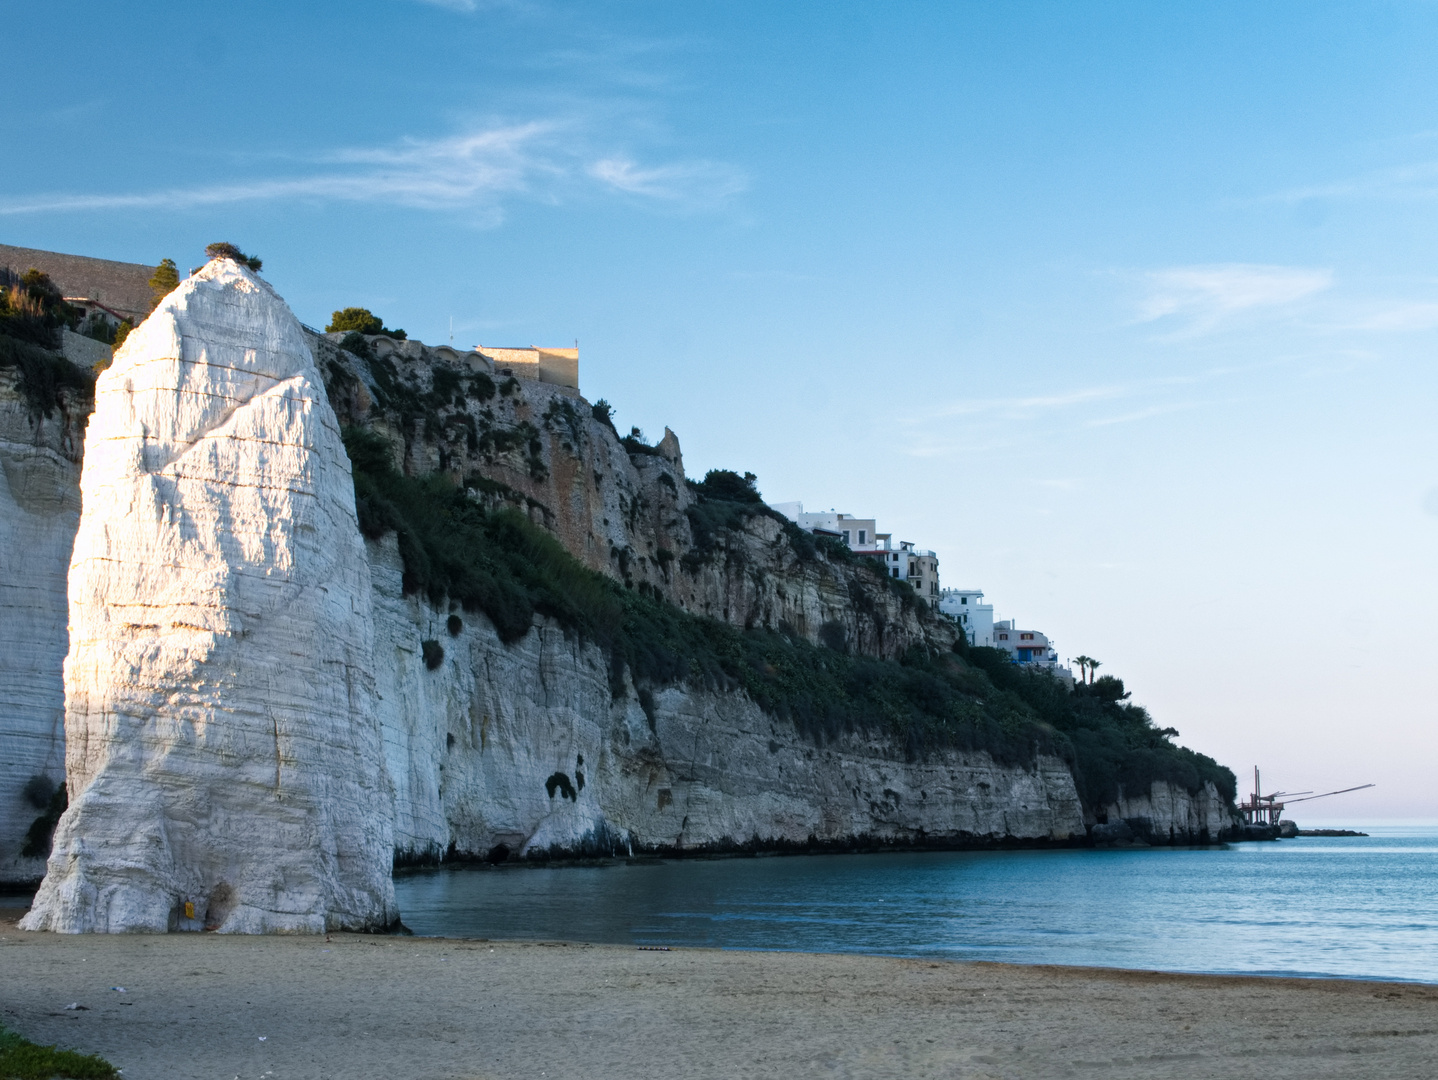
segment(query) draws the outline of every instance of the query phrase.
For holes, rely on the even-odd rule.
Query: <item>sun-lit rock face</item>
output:
[[[46,878],[24,925],[32,929],[123,932],[213,928],[233,932],[304,932],[381,926],[393,922],[391,791],[382,763],[373,691],[369,571],[356,521],[350,469],[334,416],[298,321],[269,286],[232,261],[216,260],[178,287],[130,337],[98,384],[81,482],[83,510],[69,573],[70,644],[65,666],[68,806],[56,832]]]

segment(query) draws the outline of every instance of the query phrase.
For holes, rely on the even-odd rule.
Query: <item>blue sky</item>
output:
[[[360,303],[428,342],[503,344],[580,344],[583,390],[616,403],[620,423],[680,434],[691,476],[717,466],[754,470],[767,497],[865,514],[939,554],[945,584],[983,587],[1000,612],[1051,634],[1063,655],[1094,654],[1186,741],[1242,771],[1256,763],[1286,788],[1381,784],[1306,819],[1438,814],[1432,613],[1438,600],[1438,394],[1438,7],[1427,3],[575,4],[390,1],[339,5],[47,4],[7,11],[3,57],[14,100],[0,122],[0,241],[135,261],[198,264],[205,243],[224,238],[263,256],[267,276],[312,326],[337,307]]]

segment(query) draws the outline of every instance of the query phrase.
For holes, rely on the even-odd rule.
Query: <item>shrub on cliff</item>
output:
[[[721,530],[742,530],[750,517],[767,516],[785,524],[787,530],[793,523],[766,505],[756,487],[757,477],[752,473],[740,474],[731,470],[716,469],[707,472],[703,481],[687,480],[687,485],[694,500],[687,509],[694,546],[681,560],[691,571],[711,556],[718,548]],[[810,553],[814,551],[812,536],[793,526],[791,540]]]
[[[207,245],[206,252],[208,258],[213,259],[222,258],[231,260],[246,266],[253,272],[260,273],[263,264],[261,259],[255,256],[247,255],[234,245],[227,242],[217,242]]]
[[[658,447],[648,443],[641,429],[633,425],[629,434],[619,440],[628,453],[655,456],[659,455]]]
[[[95,373],[80,367],[60,356],[27,342],[0,335],[0,368],[17,368],[19,375],[19,389],[34,418],[48,417],[59,407],[61,392],[67,390],[86,395],[94,395]]]
[[[381,319],[366,308],[358,307],[348,307],[344,309],[332,312],[332,318],[326,328],[326,333],[353,332],[368,335],[383,335],[400,340],[407,340],[407,333],[403,330],[385,328]]]
[[[594,419],[607,426],[618,437],[617,431],[613,422],[613,408],[605,399],[601,398],[591,406],[591,413]]]
[[[6,268],[0,268],[0,334],[48,349],[58,349],[60,327],[77,325],[81,313],[65,302],[61,291],[46,274],[33,268],[20,275]]]
[[[115,329],[112,344],[113,348],[117,350],[122,346],[135,327],[131,321],[127,319],[121,321]]]

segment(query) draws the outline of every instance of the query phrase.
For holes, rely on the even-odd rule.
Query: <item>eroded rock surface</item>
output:
[[[1215,842],[1232,834],[1234,823],[1226,802],[1211,782],[1205,783],[1201,791],[1191,792],[1170,783],[1155,781],[1148,790],[1133,793],[1121,792],[1119,799],[1105,808],[1107,823],[1093,829],[1093,838],[1099,843],[1128,841],[1161,845],[1174,844],[1206,844]]]
[[[937,751],[910,762],[891,738],[855,733],[818,747],[792,725],[762,712],[743,692],[719,693],[678,686],[655,692],[652,723],[633,692],[614,698],[603,653],[542,620],[521,641],[505,646],[483,615],[466,615],[458,635],[447,633],[445,616],[401,589],[402,567],[393,537],[369,546],[375,595],[376,662],[387,762],[398,792],[395,837],[400,858],[431,858],[451,849],[460,856],[486,857],[496,850],[519,856],[884,846],[921,846],[1083,840],[1083,809],[1066,764],[1042,755],[1030,766],[999,765],[988,754]],[[422,660],[421,641],[442,641],[445,658],[433,671]]]
[[[586,400],[565,389],[524,378],[508,378],[477,354],[372,336],[368,343],[378,354],[365,358],[340,349],[333,336],[312,338],[335,408],[345,422],[366,426],[391,441],[396,469],[413,476],[444,472],[484,501],[514,505],[556,536],[576,559],[618,581],[661,597],[685,610],[743,628],[779,629],[814,643],[842,639],[846,648],[859,654],[897,659],[913,646],[948,649],[956,631],[917,603],[911,591],[896,589],[868,567],[832,559],[809,542],[800,550],[778,516],[763,511],[736,522],[695,530],[695,496],[687,483],[679,440],[669,429],[655,446],[620,437]]]
[[[336,422],[298,321],[270,287],[234,262],[217,259],[182,284],[128,340],[99,382],[82,477],[83,510],[68,579],[71,638],[65,671],[68,808],[57,829],[45,879],[25,926],[63,931],[157,931],[206,928],[240,932],[300,932],[383,926],[396,917],[391,880],[391,793],[382,764],[374,702],[369,573],[356,522],[351,474]]]
[[[25,833],[44,808],[45,791],[64,782],[64,692],[62,668],[68,645],[66,625],[66,574],[80,514],[79,477],[89,397],[66,391],[49,415],[33,407],[19,390],[19,369],[0,369],[0,882],[38,881],[44,871],[44,859],[21,857]]]

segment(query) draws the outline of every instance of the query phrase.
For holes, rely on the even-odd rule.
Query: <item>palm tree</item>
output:
[[[1092,684],[1095,672],[1098,667],[1102,666],[1098,660],[1090,658],[1088,662],[1089,679],[1089,683]]]
[[[1093,662],[1091,658],[1085,655],[1074,658],[1072,662],[1078,665],[1081,671],[1081,681],[1084,681],[1087,671],[1088,665]]]

